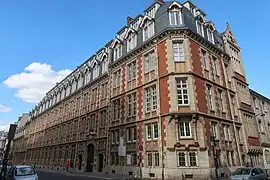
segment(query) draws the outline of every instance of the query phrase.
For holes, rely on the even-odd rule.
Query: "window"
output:
[[[219,89],[218,88],[217,98],[220,110],[223,111],[224,111],[224,107],[222,106],[224,106],[223,102],[224,104],[223,99],[223,91]]]
[[[157,109],[157,99],[156,86],[151,86],[153,87],[149,87],[145,89],[145,102],[146,102],[145,104],[146,112],[150,112],[151,110],[154,111]]]
[[[147,166],[159,166],[159,153],[157,152],[152,152],[154,153],[150,152],[147,152]]]
[[[253,100],[255,107],[255,108],[259,108],[257,99],[254,97]]]
[[[204,27],[203,26],[204,22],[201,20],[196,20],[197,33],[204,37]]]
[[[213,30],[212,30],[209,28],[207,28],[207,36],[208,40],[214,44],[215,44],[214,37]]]
[[[223,129],[224,137],[225,140],[228,140],[227,130],[227,126],[225,125],[223,125]]]
[[[177,62],[181,62],[185,61],[184,51],[184,47],[183,42],[173,42],[173,51],[174,61]]]
[[[121,76],[121,70],[117,70],[119,71],[114,72],[113,77],[113,88],[116,88],[120,86]]]
[[[119,43],[118,42],[114,49],[114,60],[116,60],[122,56],[122,45]]]
[[[207,69],[207,58],[206,60],[207,56],[206,51],[202,50],[201,51],[201,58],[202,64],[204,69]]]
[[[151,124],[146,126],[146,130],[147,140],[151,140],[152,138],[152,125]]]
[[[185,121],[181,121],[180,123],[179,121],[179,130],[180,138],[191,138],[191,131],[190,122]]]
[[[147,53],[144,57],[144,69],[145,73],[151,72],[152,71],[156,69],[156,61],[155,52],[153,51],[149,53]]]
[[[207,95],[207,99],[209,108],[213,110],[212,95],[212,87],[209,85],[206,86]]]
[[[99,65],[95,63],[94,67],[93,68],[93,79],[97,78],[99,75]]]
[[[182,18],[181,9],[176,5],[175,5],[170,9],[169,13],[169,17],[170,25],[181,25],[182,23]]]
[[[132,33],[128,36],[127,41],[127,52],[131,51],[133,49],[137,46],[137,35],[134,33]]]
[[[188,91],[187,83],[187,79],[183,79],[177,78],[176,81],[177,92],[178,102],[178,106],[184,105],[188,105],[189,104]]]
[[[198,166],[197,156],[197,152],[179,152],[177,153],[178,159],[178,166],[181,167],[194,167]]]
[[[136,102],[136,93],[132,93],[132,94],[127,95],[128,101],[128,115],[129,117],[134,116],[136,116],[136,109],[137,111]]]
[[[152,157],[152,153],[147,153],[147,164],[148,166],[152,166],[152,161],[153,161]]]
[[[103,74],[108,71],[108,62],[107,55],[104,55],[102,59],[102,74]]]
[[[79,77],[78,84],[78,89],[82,87],[83,85],[83,77],[81,77],[83,76]]]
[[[143,41],[145,41],[152,37],[154,34],[154,22],[149,20],[148,19],[145,23],[144,27],[143,28]]]
[[[187,166],[186,165],[186,156],[185,152],[179,152],[178,155],[178,166],[183,167]]]
[[[216,75],[220,74],[219,73],[219,66],[218,61],[216,57],[212,56],[213,61],[214,65],[214,70]]]
[[[137,74],[136,69],[136,61],[133,62],[127,65],[127,80],[128,82],[132,80],[136,79],[136,72]]]
[[[112,102],[113,106],[113,121],[116,121],[120,119],[120,107],[121,109],[120,104],[120,99],[116,99],[118,100],[115,100]]]
[[[146,136],[147,140],[158,139],[159,137],[159,131],[158,124],[156,123],[152,124],[150,124],[146,125]]]
[[[132,140],[132,130],[133,129],[129,128],[127,130],[127,142],[131,142]]]
[[[218,138],[218,123],[214,122],[212,122],[212,134],[217,140]]]

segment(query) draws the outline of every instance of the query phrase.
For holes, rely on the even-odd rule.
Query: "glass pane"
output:
[[[185,122],[186,136],[190,136],[190,124],[187,122]]]

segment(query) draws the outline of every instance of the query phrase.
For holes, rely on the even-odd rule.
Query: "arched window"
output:
[[[146,41],[147,40],[153,36],[155,32],[154,27],[154,22],[150,17],[146,16],[145,17],[142,21],[141,27],[143,32],[143,41]]]
[[[96,79],[99,75],[99,66],[95,61],[93,69],[93,79]]]
[[[200,15],[196,21],[196,23],[197,33],[204,37],[204,25],[205,21],[204,20]]]
[[[128,30],[128,35],[126,39],[127,39],[127,52],[131,51],[133,49],[137,46],[137,35],[134,31],[130,30],[129,32]]]
[[[183,23],[182,18],[181,7],[182,9],[181,5],[180,5],[177,3],[173,3],[169,8],[169,19],[170,25],[181,25]]]
[[[107,55],[103,55],[102,60],[102,74],[103,74],[108,71],[108,60]]]
[[[118,41],[116,41],[114,47],[113,46],[114,50],[113,49],[114,56],[114,61],[118,59],[122,56],[122,44]]]
[[[270,152],[267,150],[265,150],[265,160],[267,164],[270,164]]]
[[[214,26],[211,24],[210,23],[207,29],[207,36],[208,40],[214,44],[215,44],[214,38],[214,34],[213,33],[215,30]]]

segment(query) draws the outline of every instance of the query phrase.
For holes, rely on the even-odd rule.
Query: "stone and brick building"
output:
[[[144,14],[127,18],[127,24],[118,31],[116,37],[74,70],[71,74],[49,91],[43,99],[31,112],[31,120],[28,126],[28,137],[26,153],[24,161],[46,167],[64,167],[66,160],[71,160],[78,171],[94,171],[101,172],[133,174],[137,176],[171,179],[185,176],[194,178],[199,177],[207,179],[213,174],[214,160],[213,162],[212,136],[215,136],[216,144],[215,150],[218,155],[219,171],[220,176],[228,174],[229,170],[237,166],[246,165],[253,156],[260,156],[261,152],[258,131],[251,103],[250,94],[243,66],[240,49],[228,23],[224,32],[218,32],[213,22],[208,20],[204,12],[189,1],[183,3],[177,2],[165,2],[161,0],[157,0],[145,10]]]
[[[270,169],[270,99],[258,93],[251,89],[250,88],[250,93],[252,97],[252,103],[255,114],[256,121],[258,130],[260,135],[259,137],[260,139],[260,145],[262,149],[262,155],[263,155],[262,159],[258,159],[262,162],[260,162],[265,169]]]

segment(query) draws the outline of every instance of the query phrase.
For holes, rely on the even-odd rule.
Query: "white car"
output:
[[[231,176],[231,180],[265,180],[267,177],[265,171],[258,167],[241,167],[243,168],[239,168],[234,172],[233,172]]]
[[[6,176],[6,179],[9,180],[38,180],[38,176],[36,170],[35,171],[34,167],[27,165],[15,165],[10,168]]]

